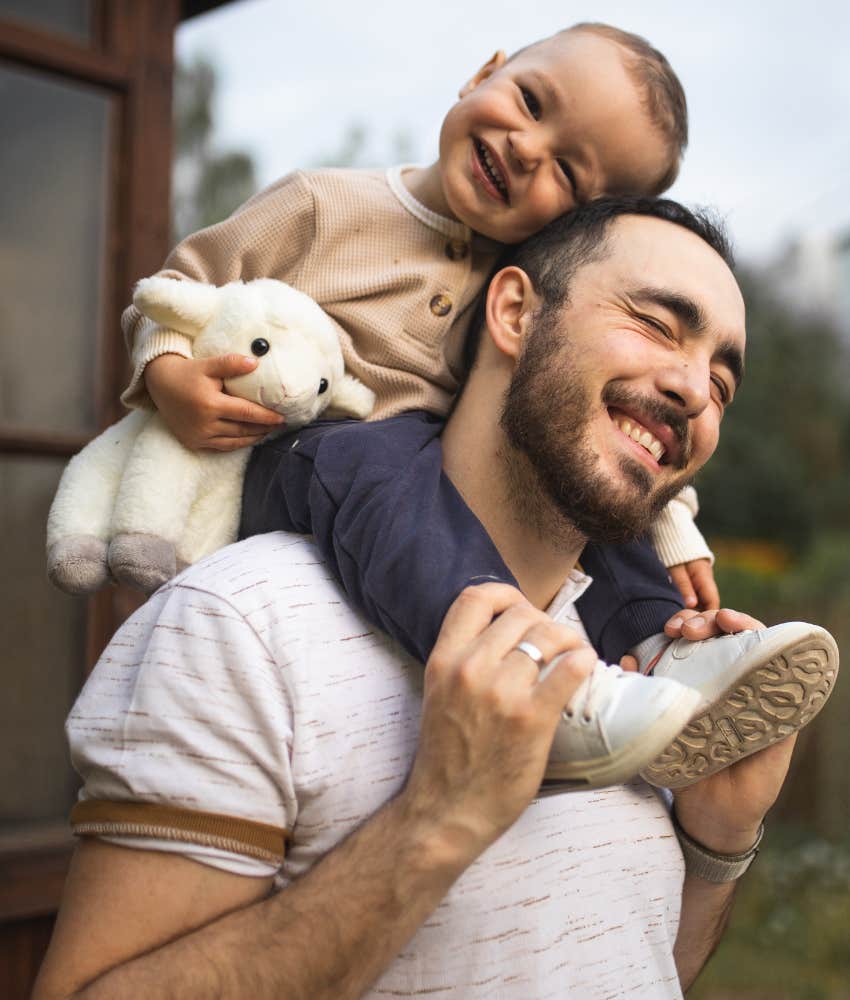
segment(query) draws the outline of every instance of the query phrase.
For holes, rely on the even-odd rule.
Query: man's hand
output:
[[[754,844],[760,824],[777,797],[787,774],[797,734],[736,763],[695,784],[674,793],[676,813],[682,828],[694,839],[716,852],[733,854],[745,851]],[[746,614],[727,609],[700,614],[692,611],[679,612],[666,624],[665,633],[673,638],[681,636],[691,640],[700,640],[717,635],[764,627],[763,623]]]
[[[720,854],[740,854],[750,849],[755,842],[764,816],[776,800],[787,773],[796,739],[796,734],[741,760],[690,786],[674,792],[674,806],[680,826],[691,838],[710,850]],[[679,929],[675,947],[676,962],[683,990],[688,989],[718,944],[730,914],[735,882],[714,884],[689,875],[685,880]],[[764,627],[762,623],[748,615],[727,609],[702,613],[685,610],[674,615],[665,627],[665,633],[672,638],[684,637],[694,641],[744,630]]]
[[[719,593],[714,576],[711,561],[706,558],[700,558],[667,568],[671,578],[681,594],[687,608],[702,611],[715,610],[720,608]]]
[[[594,668],[598,656],[579,634],[533,607],[518,590],[503,584],[485,584],[466,589],[449,609],[426,670],[419,748],[404,795],[415,813],[440,817],[440,839],[470,861],[512,824],[539,790],[560,713],[577,687]],[[540,682],[538,666],[515,646],[523,639],[536,645],[548,661],[562,654],[553,670]]]
[[[274,428],[285,423],[285,419],[274,411],[253,402],[229,395],[224,390],[222,380],[249,373],[255,369],[258,362],[256,358],[233,354],[207,359],[188,359],[176,354],[164,354],[150,361],[145,368],[144,379],[148,392],[169,429],[184,446],[192,450],[205,449],[228,451],[257,444]]]

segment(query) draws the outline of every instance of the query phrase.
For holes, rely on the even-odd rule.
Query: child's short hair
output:
[[[667,59],[642,36],[600,22],[580,22],[559,32],[554,36],[577,32],[593,34],[615,43],[625,50],[624,66],[640,91],[643,104],[651,120],[667,140],[670,156],[665,172],[657,180],[653,188],[645,194],[660,194],[672,185],[678,174],[681,158],[688,141],[688,117],[686,97],[682,85]],[[513,54],[510,59],[538,43],[534,43]]]

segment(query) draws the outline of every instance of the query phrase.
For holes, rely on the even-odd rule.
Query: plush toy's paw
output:
[[[109,567],[115,579],[147,594],[150,594],[177,574],[177,558],[173,544],[158,536],[141,533],[116,534],[109,546],[108,555]]]
[[[78,595],[90,594],[98,590],[111,580],[107,560],[107,544],[104,540],[88,535],[77,535],[60,539],[49,546],[47,554],[47,574],[53,584],[67,593]]]

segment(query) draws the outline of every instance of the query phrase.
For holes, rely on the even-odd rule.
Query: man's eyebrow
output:
[[[708,325],[706,315],[700,304],[687,296],[667,289],[652,287],[643,287],[629,292],[629,298],[636,303],[647,302],[655,304],[674,314],[688,329],[697,334],[704,332]],[[744,361],[742,351],[733,340],[724,340],[718,346],[715,355],[731,372],[737,388],[741,384],[744,373]]]

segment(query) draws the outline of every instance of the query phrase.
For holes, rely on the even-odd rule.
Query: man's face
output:
[[[652,218],[624,215],[608,229],[609,253],[604,259],[581,267],[572,278],[568,305],[537,320],[517,363],[501,421],[510,445],[525,455],[540,478],[544,492],[562,515],[588,538],[619,542],[641,535],[668,501],[692,478],[716,449],[724,409],[733,399],[741,369],[745,341],[743,300],[733,276],[721,258],[697,236],[676,225]]]

